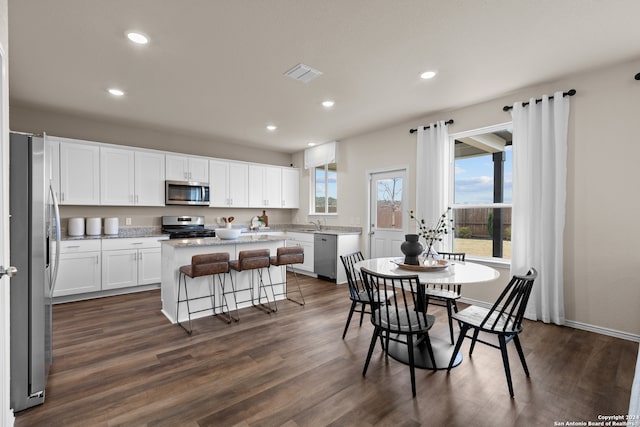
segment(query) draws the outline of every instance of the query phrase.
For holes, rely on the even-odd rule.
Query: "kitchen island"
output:
[[[233,240],[223,240],[217,237],[162,240],[161,251],[161,263],[162,267],[161,282],[162,313],[173,323],[177,323],[177,313],[179,268],[184,265],[191,265],[191,258],[195,255],[222,252],[228,252],[231,260],[238,259],[239,251],[261,249],[269,249],[272,256],[276,254],[276,248],[286,246],[286,234],[271,234],[267,235],[245,235]],[[213,315],[210,298],[194,299],[203,296],[208,295],[212,281],[211,276],[205,276],[192,279],[187,277],[187,283],[189,287],[190,305],[192,312],[202,310],[192,315],[192,319]],[[231,271],[236,292],[235,300],[239,309],[252,306],[252,291],[257,296],[258,275],[254,273],[253,291],[251,281],[252,271],[239,272]],[[274,286],[275,300],[285,299],[286,295],[285,271],[284,267],[270,267],[269,272]],[[221,291],[217,279],[214,284],[215,298],[215,314],[221,313],[222,299]],[[186,303],[180,302],[180,322],[188,321]],[[226,299],[230,310],[236,310],[233,296],[229,293]],[[269,300],[273,298],[269,284],[269,274],[265,273],[263,277],[269,291]],[[230,277],[223,275],[226,280],[225,287],[226,293],[231,291]]]

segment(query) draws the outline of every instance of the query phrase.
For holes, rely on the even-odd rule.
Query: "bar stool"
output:
[[[230,323],[233,318],[231,317],[225,294],[225,283],[226,275],[223,279],[220,275],[229,273],[229,253],[219,253],[196,255],[193,256],[190,265],[181,266],[179,269],[178,286],[178,294],[176,310],[176,318],[177,322],[188,334],[192,334],[192,326],[191,315],[200,312],[211,310],[214,316],[216,315],[215,306],[215,278],[216,276],[222,293],[221,304],[222,314],[225,314],[225,306],[226,308],[227,323]],[[212,279],[209,283],[209,294],[200,297],[190,298],[188,294],[187,277],[192,278],[212,275]],[[189,301],[211,298],[211,307],[193,311],[191,311]],[[180,323],[179,308],[181,302],[186,302],[189,322],[189,329]],[[184,283],[185,298],[181,300],[181,293],[182,283]],[[233,280],[231,277],[231,285],[233,290]]]
[[[304,261],[304,248],[300,246],[293,246],[289,247],[281,247],[277,248],[277,255],[270,258],[271,265],[278,266],[285,266],[285,295],[287,299],[303,306],[305,305],[305,301],[297,277],[295,270],[292,266],[294,264],[302,264]],[[292,299],[288,295],[287,266],[291,266],[291,270],[293,273],[302,302]]]
[[[270,254],[269,249],[259,249],[255,250],[240,251],[238,254],[238,259],[229,262],[229,267],[238,272],[247,271],[251,271],[251,301],[253,306],[265,310],[268,314],[277,311],[277,305],[275,301],[275,295],[269,269],[270,265]],[[271,290],[274,298],[274,308],[271,307],[271,303],[268,297],[266,286],[263,280],[263,269],[266,268],[268,273]],[[254,278],[253,271],[257,270],[259,280],[258,287],[258,304],[255,303],[254,296]],[[265,297],[267,301],[268,307],[261,303],[262,299],[262,290],[265,289]]]

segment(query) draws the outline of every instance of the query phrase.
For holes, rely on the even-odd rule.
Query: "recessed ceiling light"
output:
[[[116,88],[112,88],[108,89],[108,91],[111,95],[116,96],[122,96],[124,95],[124,91],[121,90]]]
[[[270,125],[266,126],[266,128],[268,131],[275,131],[277,128],[277,126],[273,125]]]
[[[313,142],[309,142],[307,145],[310,147],[312,147],[316,145],[317,144]]]
[[[147,36],[139,32],[134,31],[130,31],[126,33],[128,39],[133,42],[138,44],[142,44],[142,45],[146,44],[150,41],[149,40]]]
[[[420,77],[423,79],[429,79],[434,78],[437,73],[434,71],[425,71],[427,72],[423,72]]]
[[[322,102],[322,105],[327,108],[330,108],[334,106],[334,101],[332,100],[326,100]]]

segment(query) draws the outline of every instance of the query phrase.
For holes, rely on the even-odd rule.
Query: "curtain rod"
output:
[[[635,80],[640,80],[640,73],[637,73],[635,76]]]
[[[570,89],[569,91],[565,92],[563,92],[563,97],[568,96],[572,96],[576,94],[577,93],[575,89]],[[503,107],[503,111],[507,112],[513,108],[514,107],[508,105]],[[529,105],[529,102],[525,102],[521,105],[525,106]],[[538,103],[542,101],[542,99],[536,99],[536,103]],[[549,95],[549,99],[553,99],[554,97]]]
[[[454,123],[454,119],[450,119],[444,122],[445,125],[449,125]],[[410,129],[409,133],[410,132],[412,134],[416,132],[417,132],[418,129]],[[429,129],[431,127],[429,126],[425,126],[424,125],[423,130]],[[434,128],[437,127],[437,122],[435,125],[434,123]]]

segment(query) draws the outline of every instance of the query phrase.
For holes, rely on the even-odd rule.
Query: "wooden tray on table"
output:
[[[440,271],[446,269],[449,265],[448,260],[437,260],[437,264],[432,266],[424,265],[421,257],[419,260],[420,265],[411,265],[403,263],[403,257],[392,261],[400,268],[405,270],[426,272],[433,271]]]

